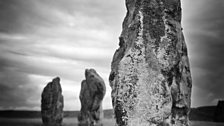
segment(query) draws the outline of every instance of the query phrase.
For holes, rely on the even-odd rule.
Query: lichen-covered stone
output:
[[[214,114],[214,121],[217,122],[224,122],[224,101],[219,101],[216,107]]]
[[[63,116],[63,111],[64,103],[63,99],[62,90],[60,83],[60,79],[59,77],[55,77],[52,82],[48,83],[47,85],[44,89],[42,93],[41,106],[41,112],[42,116],[43,126],[62,126]]]
[[[192,82],[187,52],[187,48],[185,43],[181,25],[181,7],[180,0],[126,0],[127,13],[123,23],[123,30],[119,39],[119,49],[117,49],[113,57],[111,73],[109,79],[112,90],[112,99],[117,126],[166,126],[188,126],[188,118],[191,101],[191,92]]]
[[[81,108],[80,112],[78,116],[79,126],[102,126],[103,111],[102,107],[102,103],[106,90],[105,84],[102,78],[97,73],[94,69],[86,69],[85,72],[85,77],[86,79],[82,81],[81,85],[81,89],[79,97],[81,102]]]

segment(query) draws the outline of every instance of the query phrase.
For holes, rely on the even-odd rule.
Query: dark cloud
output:
[[[30,94],[39,94],[36,89],[40,88],[36,85],[34,85],[33,86],[32,81],[29,80],[28,74],[23,73],[19,72],[16,71],[16,68],[12,68],[4,66],[4,69],[2,65],[1,67],[0,78],[1,82],[0,83],[0,88],[1,96],[0,94],[1,103],[1,107],[2,107],[6,109],[12,108],[10,109],[19,108],[31,108],[31,109],[37,106],[38,105],[35,101],[40,100],[38,96],[32,95]]]
[[[0,3],[0,18],[1,16],[0,25],[0,30],[1,32],[12,33],[29,33],[34,31],[36,27],[50,26],[57,25],[58,21],[58,20],[53,14],[52,16],[50,12],[45,13],[41,13],[40,11],[37,10],[46,10],[46,7],[43,6],[36,1],[34,0],[28,0],[30,1],[24,0],[19,0],[21,1],[14,0],[10,0],[4,1],[6,0],[1,0]]]
[[[54,27],[61,24],[66,17],[62,17],[64,13],[68,16],[76,16],[74,15],[90,17],[88,22],[91,22],[95,18],[101,18],[103,22],[95,27],[102,28],[107,26],[104,25],[114,25],[118,20],[122,20],[123,17],[119,15],[125,14],[120,11],[123,5],[118,2],[114,2],[103,0],[98,0],[94,1],[86,0],[85,1],[79,0],[56,0],[58,1],[50,0],[19,0],[21,1],[13,0],[0,0],[0,15],[1,19],[0,24],[0,31],[10,33],[19,33],[23,32],[26,33],[35,32],[35,29],[39,27]],[[120,27],[106,27],[108,28],[119,30]],[[79,17],[75,17],[76,20],[80,20]]]
[[[123,4],[119,1],[98,0],[90,1],[92,0],[70,0],[66,1],[62,0],[58,0],[56,3],[54,0],[44,0],[43,3],[48,5],[52,7],[59,8],[65,12],[71,14],[71,15],[77,12],[93,18],[96,17],[102,18],[105,23],[110,23],[110,25],[114,25],[118,21],[116,20],[121,20],[122,16],[119,15],[124,15],[125,9],[124,5],[124,1],[123,0]]]
[[[223,39],[224,31],[223,33],[224,25],[224,17],[223,13],[224,1],[220,0],[215,1],[211,0],[200,0],[197,1],[193,10],[194,13],[189,13],[193,15],[187,15],[191,18],[188,19],[189,23],[185,29],[187,29],[186,32],[187,40],[188,40],[191,62],[193,77],[193,82],[194,86],[193,93],[193,105],[196,106],[209,105],[215,105],[218,99],[224,99],[224,94],[222,90],[224,89],[224,60],[223,56],[224,52],[224,37]],[[191,1],[188,1],[188,5]]]

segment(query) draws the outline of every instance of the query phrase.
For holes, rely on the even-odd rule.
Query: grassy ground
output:
[[[41,119],[38,118],[34,119],[14,119],[0,118],[0,126],[41,126]],[[224,126],[224,123],[205,122],[193,121],[195,122],[191,122],[191,126]],[[63,121],[63,126],[77,126],[77,119],[75,118],[65,118]],[[114,126],[114,120],[110,119],[104,119],[103,122],[104,126]]]
[[[16,119],[0,118],[0,126],[41,126],[42,124],[42,120],[40,118],[28,119],[18,119],[20,118]],[[78,122],[76,118],[64,118],[63,122],[63,126],[79,126],[77,125],[78,123]],[[103,122],[104,126],[114,126],[113,123],[114,125],[114,121],[111,119],[104,119]]]

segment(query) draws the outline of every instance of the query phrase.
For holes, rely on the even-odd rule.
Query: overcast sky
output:
[[[118,38],[121,32],[121,25],[126,12],[124,4],[124,0],[0,0],[0,94],[0,109],[25,109],[40,110],[40,98],[43,87],[55,77],[60,76],[62,85],[65,105],[65,110],[80,110],[80,103],[78,98],[80,89],[80,84],[84,77],[84,72],[85,68],[94,68],[103,78],[107,86],[107,93],[103,103],[105,109],[111,108],[110,89],[108,82],[108,78],[110,70],[110,64],[113,55],[118,46]],[[224,23],[224,0],[182,0],[183,14],[183,25],[185,37],[188,48],[191,66],[193,81],[192,107],[216,104],[217,100],[224,98],[224,59],[222,55],[224,54]]]

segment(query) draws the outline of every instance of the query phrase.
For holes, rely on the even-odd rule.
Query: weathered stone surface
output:
[[[58,77],[56,78],[54,78],[52,82],[48,83],[46,87],[44,89],[42,93],[41,106],[41,110],[43,125],[46,126],[62,126],[63,116],[63,111],[64,103],[63,99],[62,90],[60,83],[60,78]]]
[[[214,121],[217,122],[224,122],[224,101],[219,101],[214,114]]]
[[[79,125],[80,126],[102,126],[101,119],[102,121],[103,116],[102,103],[106,90],[105,84],[103,80],[99,75],[94,69],[86,69],[85,72],[85,77],[86,79],[82,81],[81,85],[81,89],[79,97],[81,102],[81,109],[78,117]]]
[[[112,70],[109,79],[112,90],[112,99],[117,126],[166,126],[170,125],[175,126],[188,126],[188,118],[191,101],[191,92],[192,82],[187,53],[187,49],[182,31],[181,22],[181,7],[180,0],[126,0],[127,13],[123,23],[123,30],[119,39],[119,49],[117,49],[114,55],[112,63]]]

